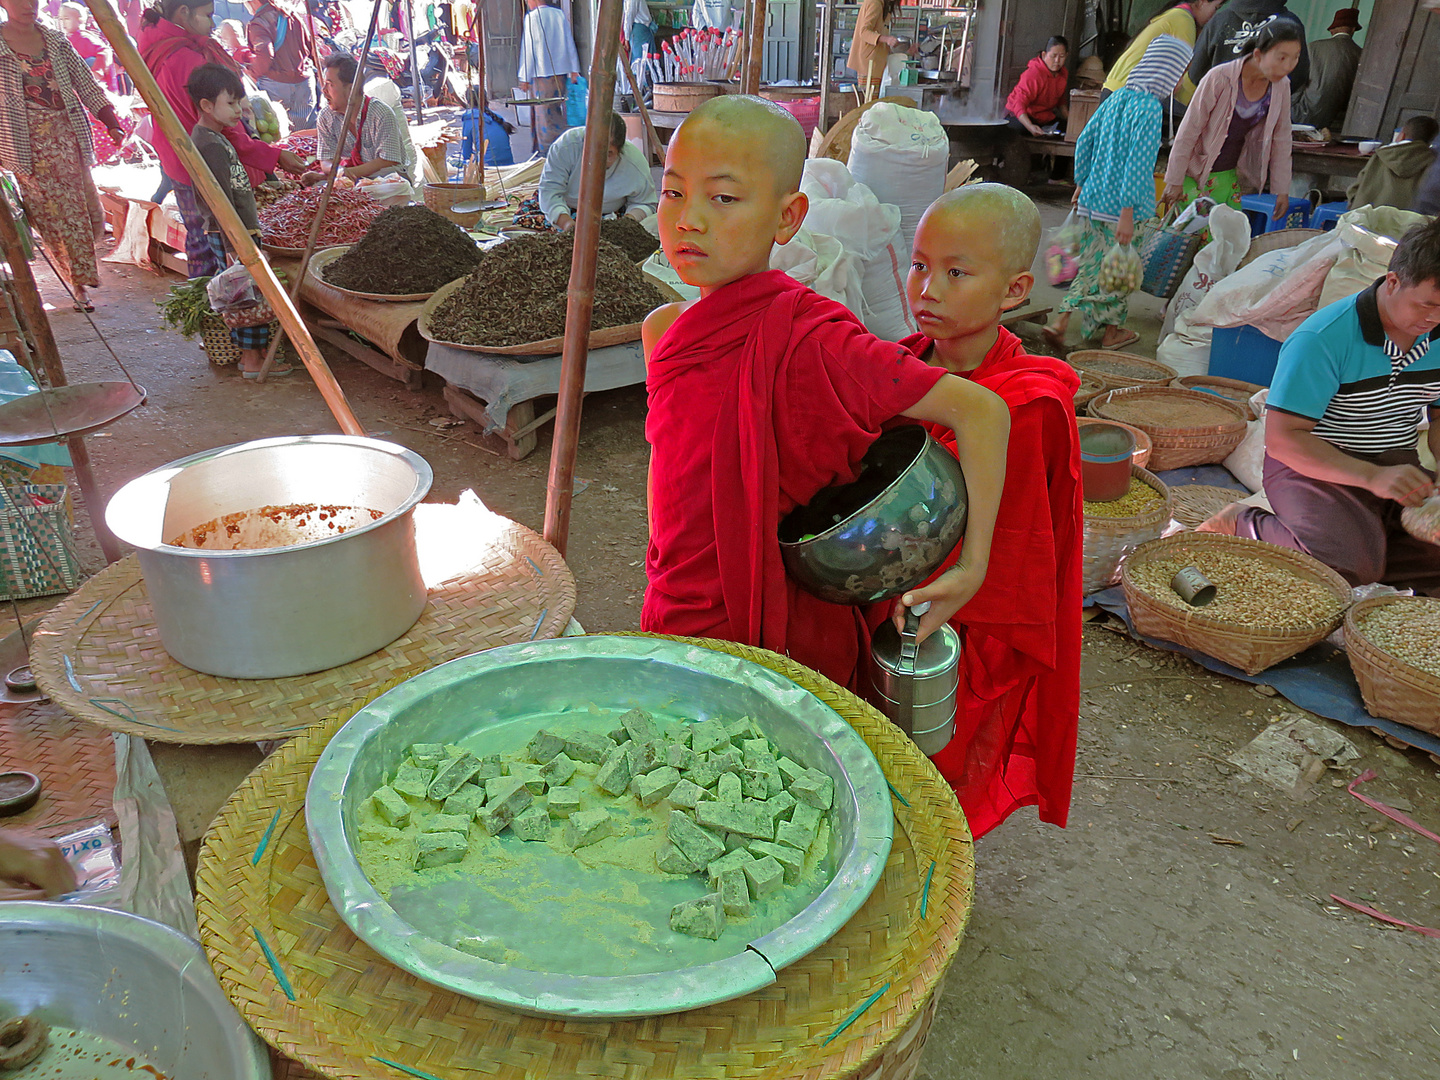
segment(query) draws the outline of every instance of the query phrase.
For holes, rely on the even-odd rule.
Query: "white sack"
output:
[[[1190,320],[1194,310],[1216,284],[1233,272],[1247,251],[1250,243],[1248,218],[1225,204],[1212,208],[1209,218],[1212,239],[1198,254],[1181,287],[1168,305],[1162,340],[1157,350],[1157,359],[1173,368],[1182,376],[1208,374],[1213,327],[1193,325]]]
[[[863,115],[853,135],[848,167],[855,180],[869,187],[880,202],[897,206],[901,213],[902,248],[908,253],[920,218],[929,205],[943,193],[949,154],[948,138],[938,116],[928,111],[882,102],[873,106]]]
[[[1334,233],[1343,245],[1343,250],[1324,282],[1319,302],[1322,307],[1364,290],[1386,271],[1399,239],[1412,226],[1426,223],[1429,219],[1424,215],[1391,207],[1366,205],[1343,214],[1338,220]]]

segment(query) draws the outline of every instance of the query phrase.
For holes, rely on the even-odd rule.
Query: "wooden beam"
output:
[[[820,112],[817,129],[823,134],[828,130],[828,119],[831,100],[834,66],[834,16],[835,0],[827,0],[823,5],[820,34],[820,46],[817,51],[821,69],[819,73],[820,83]]]

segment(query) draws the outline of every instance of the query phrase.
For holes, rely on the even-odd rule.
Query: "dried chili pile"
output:
[[[622,215],[614,218],[606,218],[601,221],[600,234],[602,238],[622,249],[633,262],[643,262],[661,246],[659,240],[653,236],[636,220],[628,215]]]
[[[425,206],[402,206],[387,209],[377,217],[362,240],[324,269],[323,276],[327,283],[357,292],[394,295],[430,293],[447,283],[469,275],[481,262],[482,252],[464,230],[446,218]]]
[[[317,212],[321,195],[321,189],[319,185],[291,192],[258,212],[263,243],[277,247],[303,249],[307,244],[313,220]],[[357,190],[336,188],[331,196],[317,246],[322,247],[354,243],[360,240],[373,222],[386,209],[368,195]]]
[[[429,326],[439,339],[472,345],[504,347],[559,337],[563,334],[573,245],[573,232],[512,239],[490,250],[476,271],[434,311]],[[621,249],[601,239],[597,256],[593,329],[602,329],[639,322],[666,300]]]

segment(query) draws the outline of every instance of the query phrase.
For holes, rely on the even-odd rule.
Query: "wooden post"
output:
[[[0,244],[11,269],[19,309],[18,314],[24,322],[50,386],[56,388],[67,386],[67,379],[49,320],[29,263],[25,258],[17,226],[7,201],[0,196]],[[104,506],[91,466],[87,447],[82,437],[76,436],[65,440],[70,453],[72,465],[99,544],[107,563],[115,563],[121,556],[120,546],[104,522]]]
[[[767,0],[751,0],[751,8],[753,16],[753,24],[746,27],[749,44],[749,64],[743,90],[746,94],[757,95],[761,89],[763,77],[765,25],[767,17]]]
[[[825,0],[822,6],[820,41],[818,56],[821,64],[820,77],[820,114],[817,129],[823,134],[828,130],[828,117],[831,98],[834,69],[834,16],[835,0]]]
[[[406,23],[408,30],[410,56],[411,60],[412,90],[416,123],[423,124],[422,97],[422,82],[419,69],[414,8],[414,0],[406,0]],[[363,87],[364,73],[363,67],[359,72],[358,77]],[[400,121],[404,122],[403,107],[400,114]]]
[[[250,271],[297,350],[325,402],[344,434],[365,435],[364,431],[294,305],[229,202],[159,88],[108,0],[85,0],[118,59],[146,103],[163,136],[167,137],[189,174],[194,187],[214,214],[241,263]]]
[[[544,536],[564,557],[567,547],[590,330],[593,318],[595,276],[606,163],[610,141],[609,116],[612,107],[623,0],[600,0],[589,80],[588,109],[567,307],[556,425],[548,482]]]
[[[633,68],[633,63],[628,44],[622,36],[618,44],[620,56],[628,74],[628,78],[635,95],[637,107],[650,142],[655,147],[655,152],[663,157],[662,146],[648,108],[643,100],[643,95]],[[650,156],[647,153],[647,166]]]

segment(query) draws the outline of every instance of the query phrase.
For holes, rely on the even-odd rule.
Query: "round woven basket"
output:
[[[723,92],[719,84],[711,82],[683,82],[681,83],[657,83],[653,88],[653,107],[656,111],[669,112],[688,112]]]
[[[1246,254],[1238,264],[1237,269],[1245,267],[1261,256],[1283,248],[1295,247],[1323,233],[1323,230],[1308,228],[1287,228],[1266,233],[1252,239]]]
[[[1241,406],[1245,410],[1247,422],[1258,418],[1249,403],[1252,396],[1265,388],[1260,385],[1225,377],[1206,375],[1181,376],[1171,382],[1171,386],[1183,389],[1193,389],[1210,393]]]
[[[234,342],[230,335],[229,329],[219,315],[212,311],[206,313],[203,321],[202,340],[202,347],[210,363],[220,366],[235,364],[239,362],[241,350]]]
[[[481,220],[483,211],[479,210],[457,214],[452,208],[457,205],[474,202],[484,202],[486,196],[484,184],[448,183],[425,183],[423,190],[423,200],[426,207],[440,214],[463,228],[470,228]]]
[[[1149,466],[1155,471],[1222,462],[1244,438],[1247,428],[1245,409],[1234,402],[1202,391],[1180,389],[1168,386],[1136,386],[1109,391],[1091,401],[1086,409],[1090,415],[1099,419],[1120,421],[1145,430],[1154,444]],[[1193,403],[1197,419],[1193,424],[1148,421],[1134,406],[1150,403],[1167,405]],[[1209,421],[1217,409],[1229,414],[1230,419],[1222,423]],[[1124,411],[1111,406],[1122,403]]]
[[[1144,636],[1172,642],[1205,654],[1254,675],[1298,653],[1324,639],[1339,626],[1352,595],[1350,587],[1338,573],[1308,555],[1255,540],[1212,533],[1184,532],[1146,543],[1129,555],[1121,565],[1121,580],[1135,631]],[[1280,567],[1302,579],[1312,581],[1330,590],[1338,602],[1334,616],[1294,628],[1270,628],[1225,622],[1206,615],[1204,607],[1182,609],[1165,604],[1134,585],[1132,577],[1135,568],[1151,560],[1177,557],[1196,557],[1216,551],[1242,555]]]
[[[1084,520],[1083,574],[1082,589],[1085,596],[1104,589],[1119,581],[1119,568],[1124,557],[1141,545],[1160,536],[1169,523],[1173,510],[1173,498],[1168,487],[1148,470],[1132,464],[1132,476],[1140,479],[1165,497],[1163,506],[1148,514],[1125,518],[1096,517],[1086,514]]]
[[[1102,382],[1106,390],[1135,386],[1165,386],[1178,377],[1178,372],[1166,365],[1155,360],[1123,352],[1104,350],[1077,350],[1068,354],[1066,361],[1085,375]]]
[[[1086,425],[1101,423],[1122,428],[1130,432],[1135,439],[1135,450],[1132,460],[1132,465],[1146,468],[1152,453],[1153,445],[1149,435],[1145,431],[1131,425],[1109,420],[1103,420],[1092,417],[1078,416],[1076,421],[1078,428],[1082,428]]]
[[[954,794],[925,755],[881,714],[843,689],[783,656],[728,642],[688,639],[695,644],[763,664],[815,694],[857,730],[875,754],[891,787],[897,828],[886,868],[867,902],[827,944],[780,970],[774,984],[745,997],[698,1010],[631,1021],[583,1022],[525,1016],[443,990],[385,961],[352,935],[330,903],[309,845],[304,808],[308,776],[326,743],[365,701],[288,742],[245,780],[212,824],[201,851],[197,875],[197,909],[201,940],[223,987],[244,1017],[270,1044],[325,1076],[352,1079],[406,1074],[436,1080],[544,1080],[575,1077],[611,1077],[617,1080],[910,1080],[916,1073],[945,976],[962,940],[973,897],[973,843]]]
[[[1109,389],[1102,380],[1095,376],[1085,373],[1081,373],[1081,383],[1074,395],[1074,404],[1077,412],[1084,408],[1090,400]]]
[[[1433,734],[1440,734],[1440,678],[1383,650],[1366,636],[1363,627],[1365,615],[1387,605],[1440,605],[1440,599],[1428,597],[1381,596],[1359,601],[1347,611],[1344,622],[1344,638],[1350,665],[1358,683],[1366,709],[1374,716],[1408,724]],[[1436,650],[1440,653],[1440,642],[1436,642]]]

